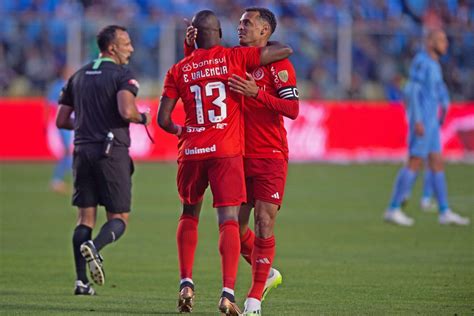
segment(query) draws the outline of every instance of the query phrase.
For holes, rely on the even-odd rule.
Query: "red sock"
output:
[[[252,285],[249,291],[248,296],[256,299],[261,300],[266,281],[271,267],[272,267],[273,260],[275,253],[275,239],[273,235],[272,237],[265,239],[255,237],[255,246],[252,255]]]
[[[178,255],[180,271],[180,275],[181,279],[188,278],[192,279],[192,272],[195,252],[198,240],[198,218],[188,215],[182,215],[179,220],[176,236],[177,239]]]
[[[249,227],[243,236],[241,236],[240,242],[241,246],[241,250],[240,252],[242,256],[250,265],[252,264],[251,257],[254,246],[255,235],[253,231],[252,231]]]
[[[223,280],[223,287],[234,289],[237,274],[240,251],[240,247],[239,226],[237,221],[229,220],[219,225],[219,250],[221,257],[221,261]]]

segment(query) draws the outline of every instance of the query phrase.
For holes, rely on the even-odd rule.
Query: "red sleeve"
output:
[[[272,80],[274,87],[277,92],[279,97],[285,99],[298,99],[299,95],[296,82],[296,74],[294,68],[289,59],[285,59],[273,63],[269,66],[273,69],[271,72],[273,77]]]
[[[188,46],[186,42],[186,40],[184,40],[184,56],[186,57],[192,54],[192,53],[195,49],[195,47],[193,46]]]
[[[168,70],[164,82],[164,86],[162,96],[165,96],[171,99],[175,99],[179,98],[179,95],[178,88],[175,81],[172,71],[173,71],[174,67],[173,67]]]
[[[249,72],[250,71],[260,66],[260,56],[261,48],[257,47],[235,47],[231,49],[235,55],[237,61],[239,61],[245,63],[246,68]]]
[[[289,99],[279,98],[271,95],[262,90],[259,89],[256,99],[265,107],[291,119],[296,119],[299,113],[299,99]]]
[[[256,98],[256,99],[266,107],[274,111],[291,119],[295,119],[298,115],[299,111],[299,96],[296,84],[296,74],[293,66],[287,58],[273,63],[267,66],[271,69],[270,73],[272,74],[272,82],[279,97],[276,97],[260,89]]]

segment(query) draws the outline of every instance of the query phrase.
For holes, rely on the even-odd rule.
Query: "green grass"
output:
[[[440,227],[435,214],[423,213],[417,209],[420,187],[419,183],[407,210],[416,220],[414,228],[404,228],[382,223],[382,214],[388,200],[398,165],[308,165],[290,165],[284,206],[279,215],[276,228],[277,252],[275,263],[284,276],[283,285],[268,296],[263,306],[264,315],[385,315],[389,314],[446,315],[474,315],[474,227]],[[171,315],[176,313],[178,277],[175,231],[180,211],[175,182],[175,164],[138,164],[134,178],[133,210],[129,229],[121,241],[103,250],[108,283],[104,287],[95,286],[99,295],[95,297],[76,297],[72,295],[74,276],[71,240],[76,214],[69,197],[58,196],[48,190],[48,179],[53,166],[48,164],[1,164],[0,169],[0,242],[0,314],[82,315],[86,314]],[[202,215],[194,276],[197,292],[194,315],[215,315],[221,286],[217,240],[218,232],[215,214],[207,198]],[[474,219],[474,169],[472,165],[447,165],[447,175],[452,209]],[[250,283],[250,267],[241,259],[236,291],[238,302],[241,307]],[[101,211],[98,223],[103,224],[105,214]]]

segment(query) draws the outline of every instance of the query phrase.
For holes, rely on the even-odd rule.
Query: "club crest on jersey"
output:
[[[256,80],[261,80],[264,76],[264,72],[262,68],[260,67],[256,69],[255,69],[252,74],[252,77]]]
[[[278,73],[278,77],[279,77],[281,81],[286,83],[287,82],[289,77],[288,72],[287,70],[283,70],[279,72]]]
[[[138,90],[139,88],[139,84],[137,80],[135,79],[131,79],[127,82],[132,85],[134,85]]]

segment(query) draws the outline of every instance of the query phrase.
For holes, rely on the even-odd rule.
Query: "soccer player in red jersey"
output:
[[[274,226],[277,214],[282,202],[287,173],[288,157],[288,147],[283,116],[294,119],[298,116],[299,108],[298,94],[294,67],[287,58],[255,69],[245,79],[235,74],[229,81],[230,89],[246,96],[244,112],[245,124],[245,146],[244,165],[247,193],[247,203],[242,205],[239,216],[242,255],[252,266],[252,284],[245,302],[244,315],[261,315],[261,301],[268,291],[282,282],[281,274],[275,269],[271,268],[275,252]],[[277,23],[274,15],[269,9],[253,7],[246,9],[240,20],[238,31],[240,45],[251,47],[266,47]],[[254,208],[255,234],[248,226],[251,208]]]
[[[259,67],[246,74],[247,80],[235,73],[229,80],[230,90],[246,95],[244,112],[245,124],[245,157],[244,161],[247,195],[247,202],[241,206],[239,214],[241,245],[241,254],[252,266],[252,283],[245,305],[244,315],[261,315],[261,301],[268,291],[282,282],[281,274],[275,269],[271,268],[275,251],[275,241],[273,232],[276,216],[282,202],[287,171],[288,148],[283,119],[283,115],[293,120],[297,117],[299,110],[298,91],[296,85],[296,77],[294,68],[288,58],[274,63]],[[251,47],[266,47],[269,43],[269,39],[276,27],[276,20],[274,15],[269,9],[253,7],[246,9],[240,20],[238,31],[240,45]],[[193,50],[192,45],[196,34],[192,27],[188,27],[186,38],[185,53],[188,54]],[[254,208],[255,234],[248,226],[251,208]]]
[[[289,47],[279,44],[262,48],[252,47],[223,48],[220,44],[221,32],[219,20],[212,11],[204,10],[197,13],[193,18],[192,24],[198,31],[196,42],[199,48],[173,66],[166,75],[158,116],[158,125],[166,131],[178,135],[178,173],[177,177],[178,191],[183,204],[183,209],[177,231],[178,254],[181,280],[178,307],[179,312],[191,312],[194,298],[194,285],[192,279],[192,270],[197,242],[197,226],[204,193],[209,183],[213,194],[213,205],[217,210],[219,229],[219,250],[221,258],[223,285],[222,295],[219,304],[219,310],[226,315],[239,315],[240,311],[235,303],[234,292],[240,249],[238,218],[239,206],[246,201],[246,196],[242,154],[244,149],[243,95],[230,91],[227,82],[231,74],[245,75],[246,70],[251,69],[288,57],[292,51]],[[177,126],[170,117],[178,98],[182,99],[185,112],[185,127]]]

